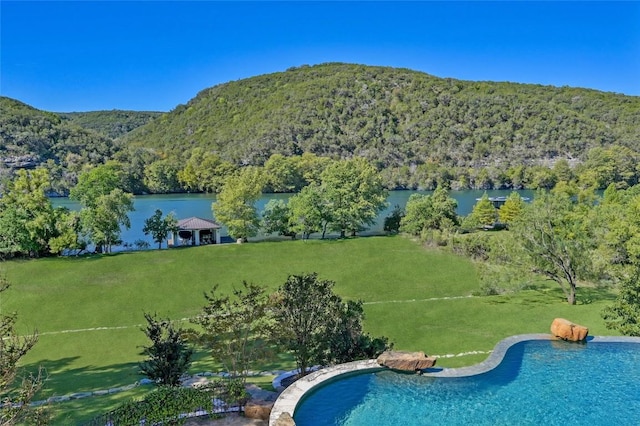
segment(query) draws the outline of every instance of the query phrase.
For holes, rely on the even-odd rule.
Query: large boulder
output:
[[[389,351],[385,351],[377,359],[378,364],[392,369],[411,372],[414,372],[433,367],[436,362],[436,358],[426,356],[424,352]]]
[[[247,402],[244,408],[244,413],[246,418],[265,420],[269,420],[269,419],[274,403],[273,401],[251,400]]]
[[[288,412],[283,412],[274,423],[274,426],[296,426],[294,419],[291,416]]]
[[[588,328],[580,325],[575,324],[570,321],[563,318],[555,318],[551,325],[551,332],[554,336],[564,340],[577,342],[582,341],[586,339],[588,335]]]

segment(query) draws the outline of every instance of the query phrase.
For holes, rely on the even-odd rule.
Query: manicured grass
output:
[[[38,329],[41,340],[25,360],[27,368],[43,365],[50,375],[44,396],[112,388],[130,384],[138,380],[137,363],[141,358],[140,347],[148,342],[141,330],[144,312],[155,312],[164,317],[183,319],[197,314],[205,302],[203,294],[217,284],[226,292],[246,281],[262,284],[274,290],[291,274],[318,272],[321,278],[336,281],[336,291],[345,298],[362,299],[365,303],[366,329],[374,335],[388,335],[398,349],[419,350],[438,355],[491,350],[497,342],[508,335],[548,331],[553,317],[562,316],[589,326],[592,334],[610,334],[600,317],[600,310],[613,296],[605,290],[579,289],[579,306],[567,306],[557,288],[543,286],[511,296],[504,296],[439,299],[449,297],[470,296],[478,291],[479,285],[472,262],[443,252],[424,249],[413,241],[400,237],[370,237],[344,240],[248,243],[96,256],[6,262],[4,266],[6,276],[14,286],[0,300],[1,309],[18,311],[23,331]],[[111,408],[114,398],[100,397],[57,405],[60,412],[73,411],[76,419]],[[473,364],[487,357],[483,354],[440,359],[439,366],[456,366]],[[218,369],[216,365],[203,350],[191,370],[197,372]],[[262,369],[289,369],[293,365],[289,356],[284,356]],[[91,405],[90,414],[83,408]]]

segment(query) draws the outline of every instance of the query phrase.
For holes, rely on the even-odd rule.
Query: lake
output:
[[[157,247],[150,236],[146,236],[142,231],[145,220],[153,215],[156,209],[160,209],[164,214],[171,212],[179,219],[194,216],[211,219],[212,215],[211,205],[216,199],[215,194],[165,194],[157,195],[135,196],[134,201],[134,211],[129,214],[132,228],[123,230],[121,237],[124,242],[129,243],[139,240],[147,241],[152,247]],[[388,199],[389,206],[379,214],[376,222],[365,234],[382,233],[384,219],[393,209],[397,205],[404,208],[409,197],[415,193],[429,194],[433,191],[390,191]],[[458,201],[457,213],[462,216],[467,215],[471,212],[477,198],[481,197],[485,191],[479,190],[468,190],[464,191],[451,191],[449,195]],[[270,199],[288,200],[293,194],[264,194],[256,203],[257,211],[261,212]],[[80,204],[66,198],[53,198],[53,205],[66,207],[72,210],[80,210]],[[491,190],[486,192],[490,197],[508,196],[512,190]],[[535,191],[527,190],[517,191],[521,196],[532,198]],[[222,228],[222,236],[228,235],[225,228]],[[115,247],[116,251],[121,248]]]

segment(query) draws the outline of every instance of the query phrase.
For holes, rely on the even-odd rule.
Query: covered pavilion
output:
[[[221,226],[212,220],[205,219],[197,217],[189,217],[178,221],[178,231],[171,234],[168,243],[169,247],[191,246],[195,246],[211,244],[220,244],[221,240],[220,232]]]

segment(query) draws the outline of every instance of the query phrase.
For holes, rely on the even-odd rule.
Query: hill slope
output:
[[[272,153],[295,154],[307,152],[338,157],[363,156],[375,161],[381,168],[429,162],[459,166],[534,164],[558,158],[582,158],[589,148],[619,144],[640,152],[640,98],[585,89],[507,83],[473,82],[439,78],[411,70],[335,63],[295,68],[282,72],[227,83],[203,90],[188,103],[129,133],[123,139],[129,144],[177,154],[198,146],[212,150],[239,164],[262,164]]]
[[[57,113],[60,117],[86,129],[90,129],[113,139],[116,139],[136,128],[146,124],[162,114],[162,112],[132,111],[118,110],[110,110],[108,111],[74,112],[68,113]]]
[[[9,167],[32,167],[48,160],[52,160],[68,169],[87,163],[96,164],[101,163],[112,157],[118,148],[111,138],[62,120],[57,114],[38,110],[21,102],[5,97],[0,97],[0,158]]]

